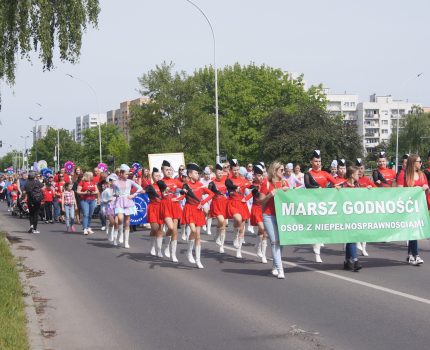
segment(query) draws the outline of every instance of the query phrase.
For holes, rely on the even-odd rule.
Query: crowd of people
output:
[[[165,257],[177,263],[178,229],[182,229],[182,239],[188,242],[187,259],[198,268],[204,268],[201,256],[201,234],[203,230],[212,235],[212,220],[216,220],[216,232],[214,240],[219,247],[219,252],[223,254],[228,222],[232,220],[234,233],[233,244],[238,259],[242,259],[242,248],[245,237],[245,226],[248,222],[248,231],[257,233],[256,252],[262,263],[267,263],[266,251],[270,242],[273,260],[272,274],[280,279],[285,279],[281,256],[282,252],[277,224],[274,197],[276,191],[333,187],[339,190],[343,188],[406,187],[420,187],[427,193],[427,204],[430,209],[429,183],[430,179],[430,151],[428,155],[429,167],[423,171],[421,158],[417,154],[403,155],[401,168],[398,172],[387,167],[387,161],[384,151],[378,155],[378,166],[369,178],[365,174],[365,165],[360,158],[348,163],[345,159],[334,160],[329,171],[322,170],[320,151],[314,150],[310,156],[310,164],[303,173],[301,165],[274,161],[267,167],[261,162],[242,167],[236,159],[214,166],[208,165],[202,169],[195,163],[180,166],[176,172],[168,161],[164,160],[160,168],[138,170],[123,164],[111,174],[96,167],[92,172],[85,172],[78,166],[69,173],[63,168],[56,174],[43,174],[32,171],[15,174],[2,174],[0,181],[0,197],[7,202],[8,211],[28,215],[30,222],[29,233],[39,234],[38,222],[53,223],[57,222],[64,223],[66,232],[76,232],[76,224],[81,224],[83,235],[93,235],[92,220],[97,214],[101,221],[101,230],[105,231],[112,245],[130,248],[130,230],[136,230],[136,226],[130,225],[130,217],[137,212],[134,198],[141,193],[147,193],[149,200],[147,211],[147,227],[150,231],[151,255],[161,258]],[[356,272],[362,268],[357,254],[368,256],[365,242],[352,242],[345,245],[344,269]],[[410,240],[408,244],[407,262],[412,265],[420,265],[425,261],[419,256],[417,240]],[[313,244],[316,263],[322,263],[321,252],[322,244]]]

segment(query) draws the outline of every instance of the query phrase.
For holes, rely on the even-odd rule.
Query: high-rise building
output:
[[[391,134],[396,133],[397,131],[397,123],[400,119],[399,128],[403,127],[401,120],[406,115],[411,113],[415,105],[421,107],[421,104],[417,103],[406,102],[401,100],[394,100],[391,95],[385,96],[378,96],[374,93],[370,98],[369,102],[363,102],[358,104],[358,130],[363,139],[363,146],[367,154],[368,153],[372,152],[377,145],[383,142],[387,143],[389,141]]]
[[[46,136],[50,126],[48,125],[38,125],[36,130],[36,127],[33,127],[33,146],[35,142],[45,137]]]
[[[76,117],[75,140],[75,141],[79,143],[83,143],[83,132],[86,130],[97,126],[106,123],[106,114],[97,114],[91,113],[93,114],[89,114],[82,116]]]
[[[120,103],[118,127],[121,130],[125,137],[128,142],[130,141],[129,129],[130,117],[130,107],[134,105],[140,106],[149,102],[149,98],[145,97],[141,97],[130,101],[125,101],[121,103]]]
[[[330,94],[328,89],[325,89],[327,102],[327,111],[332,115],[342,115],[345,121],[350,122],[357,126],[358,113],[357,115],[357,108],[359,101],[359,96],[354,94],[347,94],[346,92],[343,94]]]

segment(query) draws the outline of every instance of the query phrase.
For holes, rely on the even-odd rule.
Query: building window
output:
[[[388,120],[382,120],[382,125],[388,125]]]
[[[388,134],[388,129],[382,129],[381,132],[383,134]]]

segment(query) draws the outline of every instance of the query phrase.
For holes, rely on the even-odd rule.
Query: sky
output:
[[[250,63],[263,64],[291,72],[303,74],[308,85],[321,83],[333,93],[351,93],[360,95],[360,101],[367,101],[370,94],[387,95],[430,106],[430,98],[427,87],[430,81],[430,75],[428,14],[430,10],[430,2],[426,0],[405,1],[401,0],[303,0],[299,1],[283,0],[193,0],[204,12],[212,23],[216,39],[216,59],[218,68],[238,62],[244,66]],[[176,70],[191,73],[196,69],[213,64],[213,42],[209,26],[200,12],[185,0],[100,0],[101,10],[98,29],[88,28],[83,38],[80,61],[74,65],[56,60],[56,69],[44,73],[35,53],[31,63],[24,59],[18,62],[15,85],[11,87],[1,83],[2,107],[0,114],[0,138],[3,142],[0,157],[12,149],[24,149],[24,139],[28,135],[28,147],[32,141],[31,131],[34,123],[28,119],[43,117],[41,124],[73,130],[76,116],[117,109],[122,101],[135,99],[140,96],[137,78],[164,61],[174,63]],[[65,74],[71,74],[80,80],[70,78]],[[425,73],[419,78],[415,78],[418,73]]]

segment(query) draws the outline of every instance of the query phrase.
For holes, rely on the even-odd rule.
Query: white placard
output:
[[[153,168],[154,167],[158,168],[161,173],[161,167],[163,160],[167,160],[171,165],[173,169],[173,177],[177,176],[177,172],[180,165],[185,165],[184,155],[185,154],[181,152],[179,153],[170,153],[152,154],[148,154],[148,159],[150,171],[151,173]]]

